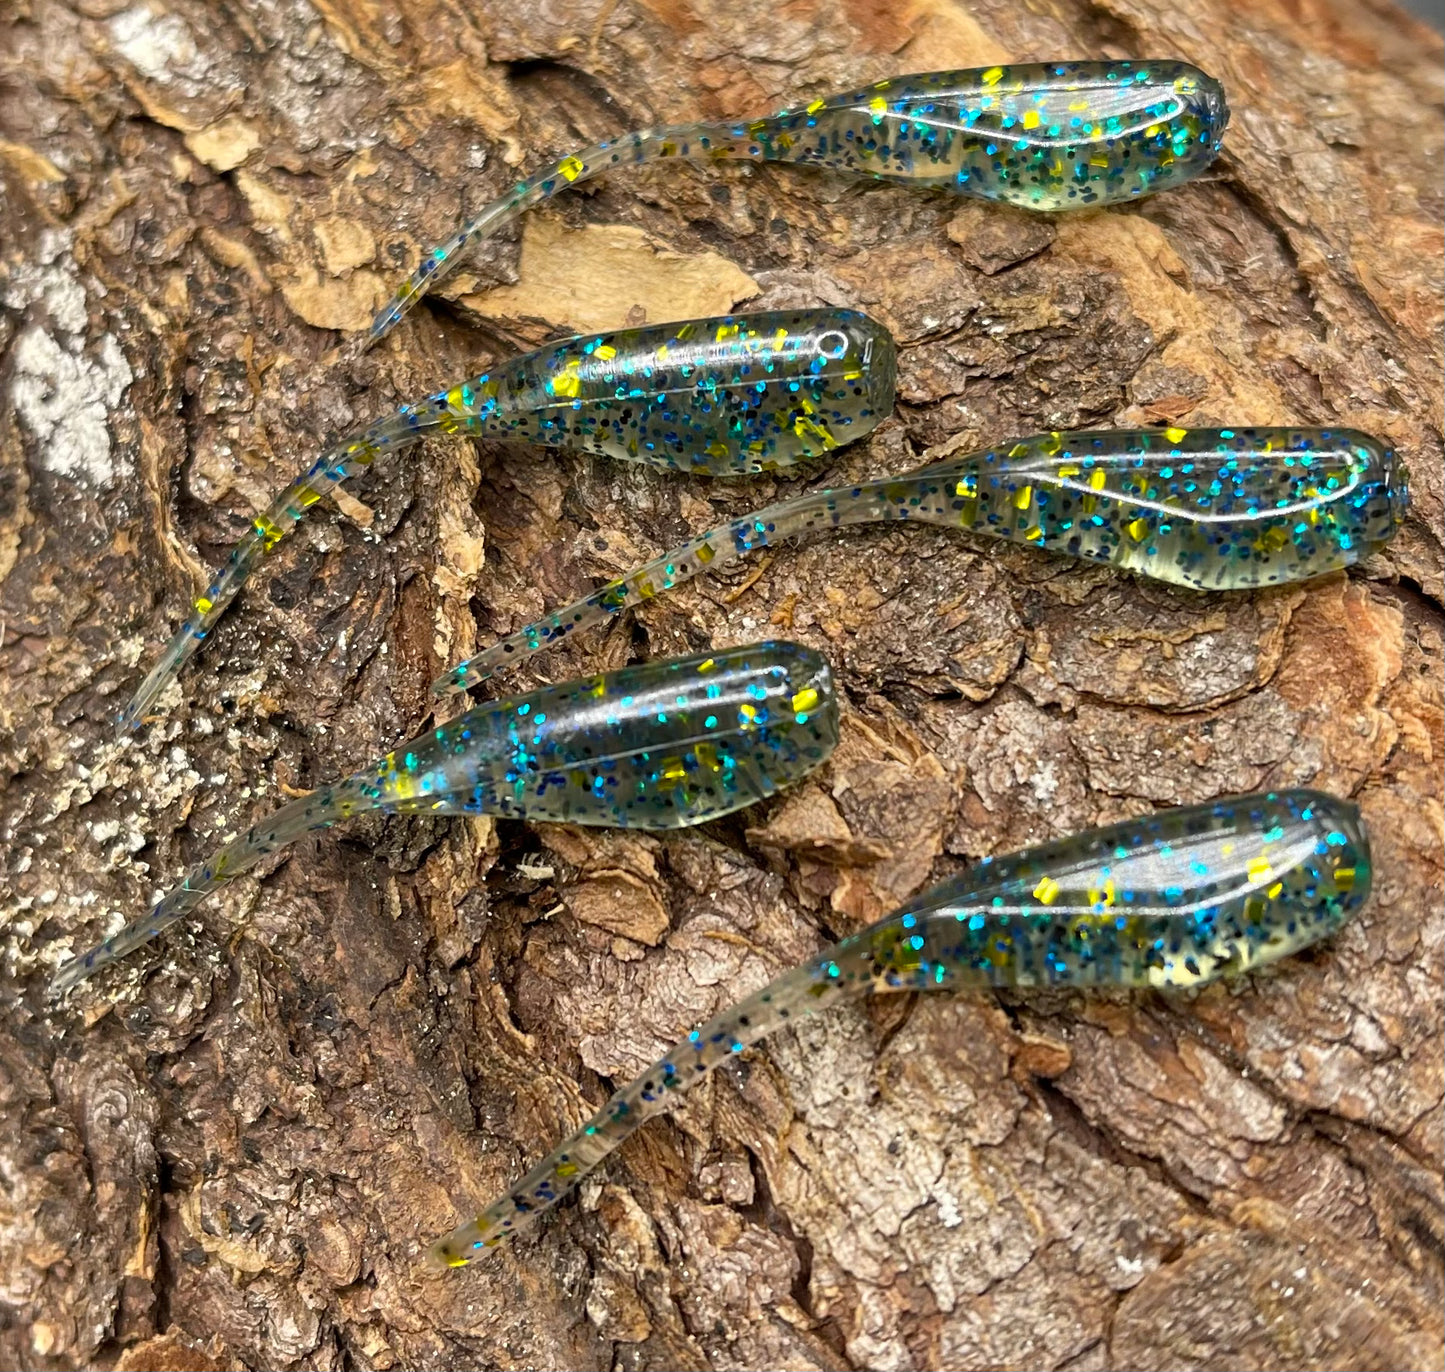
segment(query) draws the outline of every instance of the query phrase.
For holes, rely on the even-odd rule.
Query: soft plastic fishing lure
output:
[[[1192,66],[1178,61],[1124,62],[1086,61],[1005,66],[891,78],[859,90],[826,96],[766,118],[735,123],[695,124],[639,132],[577,152],[516,185],[429,254],[371,325],[371,341],[383,338],[418,300],[456,266],[465,248],[565,188],[623,164],[640,164],[668,158],[784,162],[929,187],[1049,211],[1122,202],[1185,182],[1211,164],[1218,152],[1229,114],[1220,83]]]
[[[1350,429],[1184,429],[1047,433],[946,461],[909,475],[798,496],[701,534],[585,598],[510,635],[432,683],[434,692],[449,695],[486,679],[504,666],[708,570],[714,570],[793,534],[856,523],[904,520],[964,529],[1116,566],[1171,583],[1202,589],[1242,589],[1305,579],[1355,563],[1393,536],[1409,502],[1405,469],[1379,440]]]
[[[327,492],[390,449],[407,447],[433,431],[512,439],[594,452],[663,468],[712,475],[755,473],[788,467],[865,436],[892,411],[896,348],[887,330],[862,313],[840,310],[803,310],[706,319],[571,338],[538,350],[410,406],[329,448],[251,524],[121,715],[121,728],[133,727],[206,636],[255,567]]]
[[[1332,933],[1367,899],[1371,878],[1368,839],[1355,806],[1322,793],[1294,790],[1160,812],[986,862],[938,887],[861,933],[834,945],[704,1025],[614,1096],[594,1117],[483,1213],[432,1247],[435,1259],[459,1267],[511,1235],[568,1193],[630,1134],[725,1059],[793,1021],[839,1001],[889,991],[993,986],[1188,987],[1275,961]]]
[[[143,919],[60,968],[51,990],[64,991],[147,942],[197,905],[207,893],[254,866],[262,857],[306,834],[366,811],[488,814],[533,820],[660,830],[691,826],[743,808],[798,780],[830,757],[838,738],[838,704],[827,660],[806,647],[780,640],[636,667],[556,686],[473,709],[429,734],[400,746],[360,772],[282,808],[199,865]]]

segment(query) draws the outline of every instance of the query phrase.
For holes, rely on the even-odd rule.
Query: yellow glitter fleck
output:
[[[1274,900],[1278,899],[1284,889],[1284,885],[1282,881],[1277,881],[1267,889],[1266,894],[1269,899]]]
[[[559,172],[568,182],[575,181],[585,169],[585,164],[575,156],[569,156],[561,161],[558,167]]]
[[[570,1162],[558,1164],[555,1170],[555,1175],[560,1178],[564,1178],[572,1176],[576,1174],[578,1170],[577,1165]]]
[[[711,545],[704,543],[699,546],[697,550],[697,558],[699,563],[703,565],[710,564],[717,554]]]
[[[957,484],[955,494],[960,497],[971,499],[976,498],[976,476],[969,474],[961,478]]]
[[[1061,465],[1058,469],[1058,476],[1061,478],[1069,478],[1074,477],[1080,474],[1081,468],[1076,464],[1069,463]]]
[[[571,363],[562,373],[548,382],[548,388],[554,395],[570,398],[574,398],[579,395],[581,388],[581,381],[576,369],[576,363]]]
[[[709,658],[699,665],[698,670],[700,674],[706,673],[715,669],[716,665],[715,659]]]
[[[1034,897],[1046,905],[1050,905],[1057,899],[1061,889],[1057,881],[1045,875],[1033,890]]]
[[[704,742],[696,745],[693,750],[700,768],[704,768],[714,773],[718,773],[723,769],[717,750],[712,744]]]
[[[1034,110],[1029,110],[1024,115],[1021,122],[1025,129],[1032,129],[1037,127],[1041,121],[1038,112]]]
[[[683,760],[679,757],[665,758],[660,767],[661,789],[673,789],[681,782],[686,779],[687,771]]]
[[[721,342],[730,339],[736,339],[739,335],[739,326],[736,324],[730,325],[720,324],[717,329],[715,335],[715,341]]]
[[[1110,907],[1114,904],[1116,896],[1116,890],[1113,878],[1108,878],[1101,889],[1092,889],[1087,893],[1090,904],[1095,906]]]
[[[817,690],[811,687],[805,687],[792,696],[792,707],[795,713],[802,713],[812,709],[818,704],[820,696]]]
[[[209,598],[202,596],[195,601],[195,609],[202,614],[209,613],[214,606],[214,602]]]
[[[803,416],[799,416],[794,423],[794,431],[799,438],[816,440],[827,450],[839,446],[837,441],[828,430],[816,422]]]
[[[739,708],[739,715],[741,719],[747,723],[751,723],[756,719],[757,713],[756,709],[750,704],[744,703]]]
[[[253,523],[253,530],[263,539],[263,550],[268,553],[283,536],[284,531],[279,527],[268,517],[263,515],[257,518]]]
[[[1172,443],[1177,443],[1182,441],[1187,435],[1189,431],[1185,428],[1175,427],[1166,428],[1165,434],[1166,438]]]
[[[1283,549],[1289,543],[1289,533],[1279,526],[1275,526],[1262,533],[1257,542],[1260,551],[1277,552]]]
[[[727,457],[730,451],[728,447],[721,439],[712,442],[705,451],[708,456],[721,459]]]
[[[1024,485],[1018,489],[1013,498],[1014,507],[1022,511],[1029,508],[1033,500],[1033,490],[1031,485]]]
[[[826,102],[820,98],[811,102],[805,109],[808,114],[815,114],[820,110],[824,108]]]
[[[876,123],[887,110],[887,103],[885,98],[879,96],[871,100],[869,107],[873,115]]]
[[[1247,874],[1250,881],[1255,884],[1262,884],[1270,879],[1273,874],[1272,868],[1267,858],[1261,857],[1252,861],[1247,870]]]
[[[1043,540],[1044,536],[1044,532],[1040,526],[1035,525],[1029,528],[1025,533],[1026,540],[1035,542]]]
[[[1142,542],[1148,536],[1149,530],[1148,522],[1142,516],[1130,522],[1127,527],[1127,531],[1136,542]]]
[[[985,71],[982,75],[981,79],[984,85],[989,86],[994,86],[1000,81],[1003,75],[1003,68],[996,66]]]
[[[1340,867],[1335,870],[1334,877],[1335,886],[1342,891],[1349,891],[1353,889],[1357,870],[1353,867]]]
[[[656,597],[657,592],[651,580],[644,578],[636,583],[636,590],[640,598],[645,600]]]
[[[608,361],[615,359],[617,355],[617,351],[614,347],[604,344],[599,344],[595,350],[594,355],[601,360]]]
[[[1107,155],[1100,154],[1090,158],[1089,165],[1093,167],[1102,168],[1106,168],[1111,164]]]
[[[1095,490],[1103,490],[1107,483],[1107,473],[1102,469],[1096,469],[1091,476],[1089,482],[1090,486]]]

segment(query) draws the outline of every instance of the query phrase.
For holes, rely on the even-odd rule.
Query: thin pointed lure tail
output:
[[[954,193],[1049,211],[1122,202],[1187,181],[1210,164],[1219,150],[1229,111],[1219,82],[1182,62],[1071,62],[1021,65],[894,77],[861,89],[820,98],[770,117],[732,123],[692,124],[635,133],[576,152],[519,183],[429,253],[371,325],[369,343],[384,338],[422,297],[455,269],[465,249],[566,188],[619,166],[669,159],[787,162],[884,180],[951,189]]]
[[[583,598],[513,633],[438,678],[431,689],[440,696],[462,691],[570,634],[605,621],[706,571],[716,571],[754,551],[807,531],[870,522],[908,521],[955,528],[1110,565],[1194,589],[1235,590],[1302,580],[1351,565],[1392,538],[1408,506],[1407,472],[1385,443],[1351,429],[1171,429],[1041,434],[947,460],[909,474],[798,496],[709,530]]]
[[[255,867],[264,857],[313,830],[322,829],[362,811],[378,807],[380,800],[365,795],[353,778],[283,806],[239,838],[221,847],[157,903],[150,913],[61,967],[50,984],[50,995],[57,996],[144,946],[194,909],[212,891]]]
[[[205,590],[194,602],[188,615],[117,719],[120,733],[138,727],[163,690],[197,651],[257,565],[288,535],[318,501],[344,480],[371,465],[384,449],[414,443],[430,425],[419,418],[418,407],[409,407],[326,450],[304,474],[274,498],[269,507],[254,519]]]
[[[599,1112],[493,1204],[431,1247],[430,1257],[447,1268],[463,1266],[510,1237],[566,1195],[626,1138],[726,1059],[793,1021],[841,1000],[890,991],[1003,986],[1187,988],[1275,961],[1333,933],[1368,896],[1371,874],[1368,840],[1354,805],[1317,792],[1297,790],[1163,811],[987,862],[935,888],[870,928],[830,948],[708,1022],[612,1097]]]

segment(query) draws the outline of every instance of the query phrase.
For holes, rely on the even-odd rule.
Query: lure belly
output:
[[[445,696],[485,680],[504,666],[692,578],[792,535],[856,523],[904,521],[943,525],[1119,567],[1151,578],[1197,589],[1238,590],[1302,580],[1351,565],[1391,539],[1408,506],[1407,473],[1391,449],[1368,435],[1349,429],[1238,428],[1098,431],[1044,434],[952,459],[904,476],[799,496],[701,534],[585,598],[514,633],[434,681],[432,690]]]
[[[877,179],[951,190],[958,194],[1048,211],[1121,203],[1186,182],[1208,167],[1218,153],[1229,114],[1224,92],[1218,81],[1184,62],[1081,62],[1026,64],[896,77],[861,89],[824,97],[769,117],[736,123],[692,124],[636,133],[574,153],[516,185],[429,254],[371,325],[371,342],[386,336],[423,295],[453,270],[465,248],[568,187],[616,167],[668,159],[741,160],[790,163]]]
[[[460,433],[583,450],[671,470],[710,475],[739,475],[790,467],[864,436],[892,411],[896,348],[888,332],[865,314],[840,309],[772,312],[684,322],[572,338],[509,361],[501,367],[413,404],[330,448],[260,516],[232,551],[121,715],[121,729],[133,727],[202,642],[255,568],[325,494],[389,450],[408,447],[433,432]]]
[[[1355,806],[1315,791],[1292,790],[1164,811],[987,861],[931,890],[870,928],[831,947],[704,1025],[618,1093],[583,1127],[480,1215],[431,1247],[434,1259],[460,1267],[515,1233],[563,1197],[626,1138],[725,1059],[793,1021],[839,1001],[897,990],[1048,986],[1186,988],[1273,962],[1333,933],[1367,899],[1371,878],[1369,842]]]
[[[303,835],[366,811],[397,813],[486,814],[532,820],[664,831],[700,824],[762,800],[806,775],[830,756],[838,739],[838,701],[827,661],[809,648],[780,641],[623,669],[478,707],[396,749],[354,775],[283,807],[198,866],[143,919],[63,966],[51,984],[58,994],[138,948],[194,908],[210,892]]]

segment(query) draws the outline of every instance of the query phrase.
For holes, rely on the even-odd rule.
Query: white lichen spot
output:
[[[64,348],[52,335],[36,325],[22,333],[15,346],[11,399],[18,418],[41,444],[40,463],[48,471],[103,487],[115,484],[118,475],[107,418],[135,378],[114,336],[105,334],[94,356]]]
[[[198,55],[191,31],[178,16],[154,12],[149,5],[140,4],[115,15],[109,23],[109,33],[116,50],[142,75],[153,81],[164,82],[194,66]]]
[[[962,1221],[963,1217],[958,1207],[957,1200],[951,1193],[944,1191],[937,1195],[937,1211],[939,1224],[944,1228],[952,1228],[958,1226]]]
[[[1051,801],[1057,791],[1059,783],[1056,766],[1052,759],[1040,759],[1032,777],[1032,788],[1037,799],[1046,803]]]

